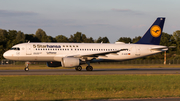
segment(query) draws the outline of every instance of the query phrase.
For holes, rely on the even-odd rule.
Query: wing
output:
[[[93,57],[104,56],[108,54],[110,54],[119,55],[117,53],[121,51],[126,51],[129,49],[121,49],[119,50],[112,51],[104,52],[90,53],[84,54],[80,54],[68,56],[66,57],[71,57],[82,58]]]

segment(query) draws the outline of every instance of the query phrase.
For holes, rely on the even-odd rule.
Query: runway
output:
[[[27,72],[23,70],[0,70],[0,75],[113,75],[130,74],[180,74],[180,68],[137,68],[139,69],[134,68],[132,69],[95,69],[92,71],[87,71],[84,69],[81,71],[76,71],[73,69],[38,69],[40,70],[35,69],[31,69]]]

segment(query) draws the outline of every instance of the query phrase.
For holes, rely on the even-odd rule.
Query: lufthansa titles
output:
[[[33,43],[33,48],[61,48],[61,45],[44,45],[36,44],[38,45],[34,44]]]

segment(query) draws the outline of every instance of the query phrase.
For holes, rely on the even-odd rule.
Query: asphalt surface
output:
[[[84,69],[81,71],[75,71],[75,69],[47,69],[35,70],[37,69],[31,70],[31,69],[27,72],[23,70],[0,70],[0,75],[105,75],[122,74],[180,74],[180,68],[140,68],[136,69],[134,68],[132,69],[95,69],[92,71],[87,71]]]

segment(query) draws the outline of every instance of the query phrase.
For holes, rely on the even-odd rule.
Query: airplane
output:
[[[155,21],[150,27],[141,39],[137,42],[133,44],[126,44],[122,42],[110,43],[32,43],[30,42],[26,43],[22,43],[15,45],[9,50],[7,51],[3,54],[4,58],[11,60],[20,61],[24,61],[26,62],[26,66],[24,69],[25,71],[29,71],[29,62],[41,61],[46,62],[48,67],[75,67],[76,72],[77,71],[81,71],[82,69],[81,65],[84,64],[88,64],[86,68],[87,71],[93,71],[93,67],[89,64],[92,63],[97,62],[119,61],[134,59],[151,55],[162,52],[168,50],[167,46],[163,46],[159,45],[165,20],[165,18],[163,17],[158,17]]]

